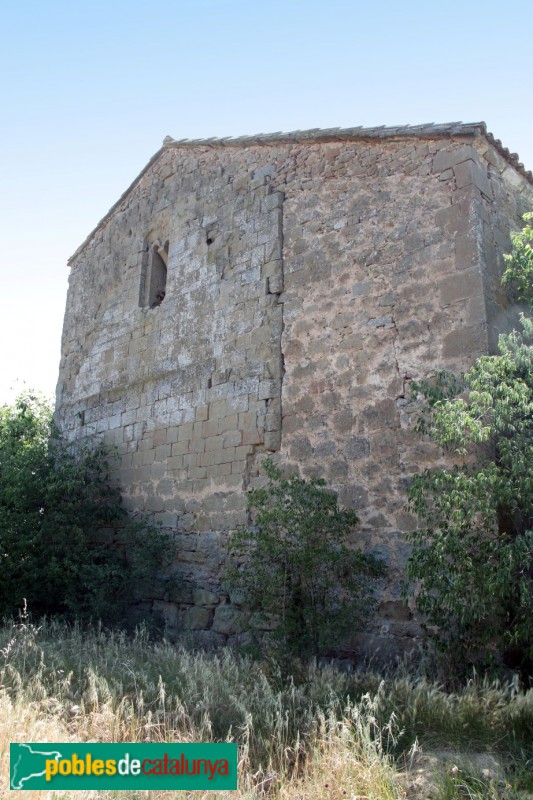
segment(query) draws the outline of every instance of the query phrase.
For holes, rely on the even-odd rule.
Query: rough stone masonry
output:
[[[389,564],[389,577],[363,645],[370,650],[402,651],[419,632],[410,610],[400,603],[398,583],[407,554],[404,533],[417,523],[404,509],[406,484],[411,474],[442,461],[442,452],[415,432],[409,384],[443,369],[462,372],[480,355],[491,351],[512,310],[498,283],[510,230],[519,228],[521,215],[533,206],[533,176],[487,132],[484,123],[320,130],[223,140],[175,141],[170,137],[72,257],[57,397],[57,421],[69,438],[99,437],[119,449],[116,477],[131,512],[148,512],[177,535],[176,587],[151,599],[150,610],[162,616],[171,635],[190,631],[205,646],[242,640],[248,617],[221,584],[229,532],[247,520],[246,490],[261,481],[260,462],[266,456],[298,467],[304,476],[320,475],[361,518],[354,544],[378,551]]]

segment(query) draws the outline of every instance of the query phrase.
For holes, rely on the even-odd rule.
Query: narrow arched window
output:
[[[150,277],[148,300],[147,305],[151,308],[157,307],[163,301],[166,291],[168,256],[168,250],[169,244],[167,239],[164,246],[160,247],[157,243],[152,246],[151,256]]]
[[[156,243],[148,248],[144,262],[141,278],[140,295],[140,303],[141,307],[155,308],[161,304],[165,297],[166,291],[169,244],[168,239],[163,245]]]

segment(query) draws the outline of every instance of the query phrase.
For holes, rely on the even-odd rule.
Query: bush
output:
[[[257,629],[275,627],[275,636],[283,642],[286,649],[296,655],[320,655],[337,646],[347,635],[356,633],[369,616],[369,606],[376,577],[384,573],[383,563],[376,558],[348,546],[357,518],[353,511],[338,508],[336,493],[326,488],[323,480],[313,479],[308,481],[297,476],[284,477],[280,469],[267,459],[263,467],[270,481],[266,487],[254,490],[248,497],[253,524],[234,533],[230,545],[236,564],[229,576],[229,584],[241,594],[243,605],[254,614],[252,621]]]
[[[51,409],[42,398],[29,393],[19,397],[13,405],[0,407],[0,615],[14,614],[24,596],[34,614],[61,614],[81,618],[101,618],[109,622],[121,620],[130,605],[146,591],[156,568],[160,565],[167,542],[158,529],[129,517],[122,505],[118,490],[109,484],[109,454],[101,444],[93,447],[73,446],[63,440],[53,425]]]
[[[464,377],[465,395],[449,399],[433,391],[431,420],[427,429],[436,441],[456,453],[456,468],[427,472],[414,478],[410,491],[410,504],[424,525],[409,536],[413,545],[407,576],[418,585],[417,607],[425,616],[438,642],[454,653],[462,664],[481,656],[502,653],[505,664],[531,674],[533,664],[533,319],[521,314],[520,329],[500,337],[497,355],[481,357]],[[527,226],[513,237],[513,252],[508,258],[504,281],[517,287],[517,298],[532,304],[533,229]]]

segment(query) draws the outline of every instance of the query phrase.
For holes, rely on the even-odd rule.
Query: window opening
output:
[[[165,298],[166,290],[168,261],[169,245],[168,239],[163,245],[156,243],[149,247],[146,255],[145,266],[141,277],[140,298],[140,305],[146,307],[153,309],[160,305]]]

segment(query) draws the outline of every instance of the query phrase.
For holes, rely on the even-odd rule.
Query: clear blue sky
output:
[[[164,136],[196,138],[322,127],[486,120],[490,130],[533,170],[533,124],[531,38],[533,27],[533,1],[521,0],[506,5],[494,0],[440,3],[415,1],[301,0],[91,0],[3,0],[1,18],[0,68],[2,77],[1,176],[0,208],[2,288],[0,294],[0,402],[11,399],[10,387],[21,388],[21,381],[52,394],[56,383],[68,272],[65,262],[162,143]]]

